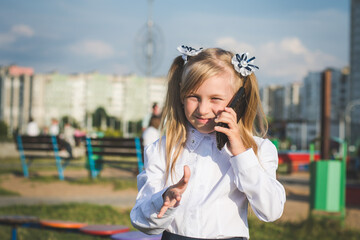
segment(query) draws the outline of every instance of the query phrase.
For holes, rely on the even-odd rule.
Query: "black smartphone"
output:
[[[239,121],[244,114],[247,106],[245,88],[241,87],[231,100],[227,107],[229,107],[233,108],[237,115],[237,122],[239,122]],[[226,134],[220,132],[216,132],[216,135],[217,147],[220,151],[228,141],[228,136],[227,138]],[[228,128],[228,125],[224,123],[220,122],[215,125]]]

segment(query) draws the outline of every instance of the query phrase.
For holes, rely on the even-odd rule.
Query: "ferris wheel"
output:
[[[153,74],[160,65],[164,54],[164,40],[162,32],[159,26],[156,25],[152,20],[152,16],[151,12],[152,4],[153,0],[148,0],[149,6],[149,14],[147,23],[140,29],[136,36],[135,43],[135,59],[136,63],[141,71],[147,76],[152,76]]]

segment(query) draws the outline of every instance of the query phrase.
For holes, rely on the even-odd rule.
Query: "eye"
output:
[[[214,97],[210,99],[213,101],[223,101],[223,99],[219,97]]]
[[[199,100],[199,97],[195,95],[189,95],[186,97],[188,100],[197,101]]]

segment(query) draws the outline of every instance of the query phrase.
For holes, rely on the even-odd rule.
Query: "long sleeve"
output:
[[[285,192],[283,187],[276,179],[276,172],[278,161],[276,148],[270,141],[255,137],[254,138],[259,148],[257,155],[250,149],[243,153],[233,157],[226,149],[218,150],[216,146],[216,133],[208,134],[201,133],[189,126],[186,144],[181,155],[174,166],[174,180],[169,177],[165,181],[164,176],[166,167],[164,150],[165,140],[161,140],[162,144],[160,151],[158,141],[148,146],[145,151],[145,171],[138,176],[138,185],[139,191],[136,203],[130,214],[132,224],[141,231],[148,234],[159,234],[165,230],[171,233],[189,237],[215,239],[225,239],[233,237],[242,237],[249,238],[249,232],[247,219],[249,202],[258,218],[264,221],[274,221],[281,216],[285,201]],[[162,218],[156,218],[163,203],[162,194],[168,186],[178,181],[183,175],[184,164],[190,168],[191,176],[185,192],[182,196],[180,205],[175,208],[168,209]]]
[[[161,234],[169,225],[173,221],[175,209],[168,209],[162,218],[158,218],[157,215],[162,207],[163,201],[162,195],[166,189],[165,187],[164,178],[165,161],[163,157],[159,152],[158,141],[157,142],[148,146],[145,150],[144,158],[145,170],[137,176],[138,184],[138,188],[139,192],[136,201],[136,203],[130,214],[131,222],[134,227],[143,232],[149,234]]]
[[[235,183],[239,190],[245,194],[254,212],[259,219],[267,222],[274,221],[281,217],[286,199],[286,196],[284,188],[276,179],[276,171],[278,164],[278,156],[276,148],[268,139],[262,139],[259,145],[258,155],[256,155],[252,149],[249,149],[243,153],[232,157],[230,161],[235,175]]]

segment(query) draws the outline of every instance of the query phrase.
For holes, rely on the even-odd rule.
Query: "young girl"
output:
[[[168,91],[163,113],[162,128],[166,134],[159,140],[145,149],[145,169],[138,177],[138,187],[139,191],[135,205],[130,215],[133,226],[147,234],[162,234],[162,240],[221,239],[249,239],[249,234],[247,218],[249,205],[260,220],[269,222],[278,219],[282,214],[286,197],[283,186],[276,180],[276,171],[278,163],[277,149],[270,141],[253,135],[259,135],[256,129],[263,130],[259,133],[264,137],[267,124],[261,106],[256,77],[252,71],[257,67],[252,64],[253,58],[247,60],[247,54],[239,55],[218,48],[202,49],[197,50],[190,47],[182,46],[177,49],[184,55],[175,58],[169,72]],[[238,123],[235,111],[227,106],[240,87],[245,87],[247,109]],[[217,147],[216,132],[223,133],[228,137],[228,141],[220,151]],[[215,125],[220,122],[227,124],[228,128]]]

